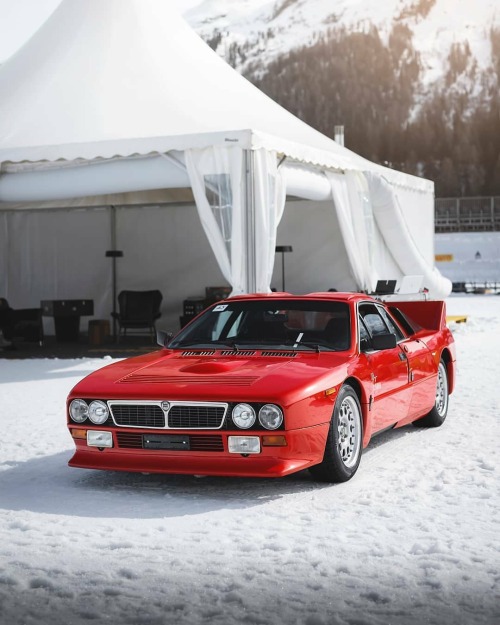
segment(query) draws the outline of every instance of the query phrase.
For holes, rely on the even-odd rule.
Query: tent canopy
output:
[[[321,134],[282,108],[236,72],[205,44],[168,2],[160,0],[64,0],[51,17],[21,50],[0,68],[0,162],[43,161],[108,158],[219,145],[237,144],[246,149],[266,148],[300,161],[331,168],[366,170],[382,170],[389,181],[413,188],[427,190],[433,187],[429,181],[377,166]]]
[[[268,290],[272,277],[277,231],[288,194],[308,199],[328,201],[335,211],[345,263],[353,288],[371,290],[379,279],[414,273],[425,275],[425,284],[435,296],[444,296],[451,286],[433,268],[433,182],[373,164],[308,126],[266,96],[224,62],[197,36],[166,0],[65,0],[26,45],[0,68],[0,209],[43,208],[43,201],[67,199],[67,206],[79,206],[75,198],[167,189],[191,188],[202,227],[222,274],[236,292]],[[39,237],[44,237],[43,220],[16,219],[4,213],[6,249],[15,255],[12,233],[31,226]],[[16,288],[7,270],[0,288],[4,293]],[[32,255],[28,260],[19,252],[20,264],[41,263]],[[63,256],[56,262],[67,271],[69,259]]]

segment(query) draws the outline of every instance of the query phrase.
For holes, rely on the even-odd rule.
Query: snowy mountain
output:
[[[320,37],[333,31],[366,32],[375,26],[386,45],[390,45],[391,34],[402,27],[409,29],[414,50],[419,57],[421,68],[420,84],[423,90],[438,81],[443,80],[450,68],[450,57],[460,49],[469,57],[457,80],[475,93],[481,86],[472,78],[482,72],[493,73],[493,58],[490,36],[491,28],[500,27],[500,3],[496,0],[481,0],[454,2],[450,0],[321,0],[238,0],[206,0],[186,14],[186,18],[204,39],[212,42],[218,40],[217,51],[228,58],[228,52],[234,44],[245,49],[245,58],[238,58],[236,65],[243,72],[257,61],[267,64],[278,57],[298,47],[314,45]],[[469,82],[462,74],[469,75]]]
[[[185,14],[186,19],[217,53],[283,106],[325,134],[332,136],[334,124],[344,124],[346,131],[346,145],[370,159],[436,180],[437,195],[481,195],[500,194],[500,6],[499,0],[383,0],[207,0]]]

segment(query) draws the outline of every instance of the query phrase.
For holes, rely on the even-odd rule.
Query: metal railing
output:
[[[439,198],[435,200],[435,232],[451,232],[500,231],[500,196],[494,197],[475,197]]]

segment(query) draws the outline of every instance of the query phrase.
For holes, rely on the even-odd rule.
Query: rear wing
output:
[[[412,327],[415,333],[421,329],[436,331],[443,329],[446,325],[446,305],[444,301],[399,301],[387,304],[392,313],[400,320],[397,310],[405,316]]]

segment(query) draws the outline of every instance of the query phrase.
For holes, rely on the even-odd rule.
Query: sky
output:
[[[61,0],[0,0],[0,63],[4,61],[16,51],[40,26],[61,2]],[[173,2],[182,13],[193,7],[200,4],[201,0],[164,0]]]

